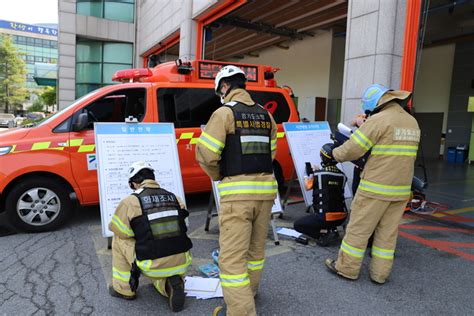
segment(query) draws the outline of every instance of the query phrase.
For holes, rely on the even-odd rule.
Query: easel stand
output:
[[[215,200],[213,192],[211,192],[206,217],[206,222],[204,230],[209,233],[210,220],[211,222],[212,217],[218,216],[218,210],[214,211]],[[273,217],[277,214],[281,216],[282,212],[277,212],[279,213],[272,213],[270,222],[272,229],[275,246],[280,244],[278,235],[276,231],[275,218]]]

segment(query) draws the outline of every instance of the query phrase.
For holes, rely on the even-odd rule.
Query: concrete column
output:
[[[183,13],[180,31],[179,58],[183,60],[192,60],[196,58],[196,53],[197,23],[192,19],[193,11],[193,0],[183,0]]]
[[[75,99],[75,75],[76,53],[76,0],[59,0],[58,7],[59,20],[58,49],[58,85],[57,89],[58,93],[58,106],[60,110],[71,104]]]
[[[399,89],[401,77],[401,65],[403,53],[406,9],[406,0],[349,0],[347,27],[342,102],[342,121],[347,124],[357,114],[361,114],[360,99],[365,89],[372,83],[379,83],[395,89]]]

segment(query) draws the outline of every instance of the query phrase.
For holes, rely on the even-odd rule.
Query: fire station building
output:
[[[474,34],[474,1],[425,0],[144,0],[59,0],[59,107],[64,108],[77,98],[99,87],[113,83],[111,77],[116,70],[130,68],[150,67],[167,61],[200,59],[269,65],[280,69],[275,76],[280,86],[287,85],[293,90],[301,117],[311,121],[327,120],[333,125],[340,121],[347,122],[360,111],[360,97],[366,87],[373,83],[379,83],[397,89],[414,90],[413,107],[423,132],[422,140],[426,157],[439,157],[447,146],[470,143],[473,124],[472,115],[468,109],[469,97],[474,95]]]

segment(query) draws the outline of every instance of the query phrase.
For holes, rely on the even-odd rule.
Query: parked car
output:
[[[14,118],[16,119],[15,120],[16,126],[21,126],[26,119],[26,117],[18,116]]]
[[[0,127],[4,127],[11,128],[16,127],[15,116],[12,114],[4,113],[0,113]]]

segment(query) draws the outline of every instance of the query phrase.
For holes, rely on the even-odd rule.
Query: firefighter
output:
[[[316,243],[321,246],[327,246],[332,242],[340,238],[336,227],[343,224],[347,216],[344,195],[344,189],[347,179],[343,172],[336,166],[337,162],[328,153],[332,148],[332,144],[325,144],[320,151],[322,169],[314,171],[310,170],[311,175],[310,180],[306,189],[308,190],[312,189],[313,197],[313,209],[315,214],[308,215],[295,221],[294,226],[295,230],[316,239]]]
[[[214,315],[256,315],[254,297],[257,292],[265,261],[265,243],[273,202],[277,193],[277,183],[273,175],[272,161],[275,156],[276,146],[277,126],[270,113],[254,101],[246,90],[246,76],[240,68],[231,65],[221,68],[215,79],[215,91],[224,104],[213,113],[199,139],[196,149],[196,159],[212,180],[221,180],[218,186],[220,198],[219,223],[220,234],[219,239],[220,250],[219,257],[220,278],[226,307],[218,306],[214,311]]]
[[[156,290],[162,295],[168,298],[170,308],[174,312],[183,310],[185,298],[183,277],[192,259],[189,251],[192,246],[191,240],[186,235],[187,228],[185,218],[189,215],[183,203],[172,193],[161,188],[155,180],[154,170],[149,163],[139,161],[132,164],[128,172],[129,184],[134,193],[121,201],[116,210],[109,225],[109,229],[114,233],[112,244],[112,284],[109,288],[109,292],[112,296],[130,300],[135,298],[138,285],[138,278],[141,272],[151,279]]]
[[[389,276],[392,268],[398,232],[398,227],[411,191],[411,184],[414,172],[414,166],[420,138],[420,130],[415,119],[402,108],[412,96],[410,92],[398,90],[394,91],[377,84],[373,84],[364,93],[362,99],[363,110],[369,115],[367,121],[354,132],[349,140],[339,147],[334,149],[330,154],[339,162],[355,160],[363,156],[367,151],[372,150],[361,175],[361,180],[351,207],[351,214],[348,226],[340,248],[337,260],[326,259],[325,263],[330,271],[348,279],[357,279],[369,237],[374,233],[373,245],[371,250],[372,258],[370,264],[370,277],[373,282],[379,284],[384,284]]]

